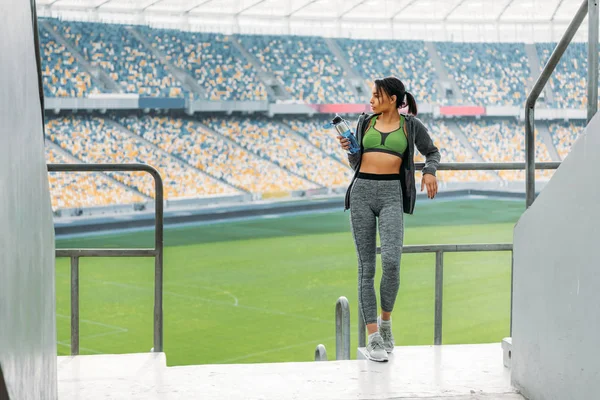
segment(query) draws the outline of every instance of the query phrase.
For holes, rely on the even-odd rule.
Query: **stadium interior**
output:
[[[103,23],[82,22],[45,18],[40,25],[44,94],[49,98],[76,98],[119,93],[150,97],[229,102],[243,101],[276,102],[281,98],[310,105],[367,103],[372,80],[386,76],[400,76],[420,104],[523,108],[529,82],[547,61],[555,43],[536,43],[534,58],[523,43],[468,43],[351,39],[330,39],[314,36],[230,35]],[[48,114],[46,125],[48,162],[143,162],[156,166],[165,178],[167,200],[234,195],[244,193],[267,197],[298,190],[343,188],[349,181],[349,164],[332,131],[323,129],[329,114],[268,116],[264,113],[196,113],[191,116],[176,110],[153,108],[141,110],[112,110],[105,114],[92,110],[60,109]],[[441,151],[443,162],[494,161],[524,160],[524,122],[516,116],[433,116],[430,112],[419,114]],[[51,174],[53,209],[72,209],[142,202],[153,196],[151,180],[134,180],[125,173],[110,174],[92,182],[84,176]],[[585,109],[587,54],[584,43],[573,43],[551,80],[552,98],[541,105],[550,109]],[[561,161],[584,126],[584,120],[563,118],[539,122],[536,147],[536,161]],[[440,183],[493,181],[503,184],[524,180],[524,171],[486,173],[476,171],[440,172]],[[460,92],[444,91],[430,54],[432,50]],[[270,93],[260,75],[266,73],[274,78],[285,94]],[[344,63],[360,78],[363,90],[360,94],[353,87]],[[188,75],[196,85],[188,85],[172,67]],[[548,180],[553,171],[537,171],[537,179]],[[337,58],[327,41],[333,40],[344,61]],[[100,81],[97,69],[107,74]],[[252,61],[242,52],[241,47],[253,57]],[[256,179],[267,174],[272,180]]]
[[[0,220],[0,399],[153,399],[470,400],[585,400],[599,398],[598,301],[597,247],[600,190],[596,151],[600,146],[600,118],[597,114],[600,4],[594,0],[33,0],[0,2],[0,138]],[[359,190],[349,214],[343,197],[355,174],[330,122],[338,114],[353,127],[368,107],[374,80],[389,76],[399,77],[417,101],[418,116],[442,154],[435,178],[420,173],[425,157],[415,151],[415,167],[401,169],[400,202],[391,176],[375,177],[373,194]],[[372,282],[376,300],[394,296],[392,326],[382,299],[377,327],[365,312],[364,295]],[[376,208],[388,197],[393,206],[394,223]],[[388,338],[376,358],[377,329]],[[407,211],[405,203],[415,200],[415,212]],[[363,227],[359,211],[370,214]],[[429,160],[438,156],[427,144]]]

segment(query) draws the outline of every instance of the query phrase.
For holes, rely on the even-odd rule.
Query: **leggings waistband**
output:
[[[357,178],[365,179],[370,180],[385,180],[383,181],[392,180],[400,180],[400,175],[399,173],[395,174],[376,174],[359,172]]]

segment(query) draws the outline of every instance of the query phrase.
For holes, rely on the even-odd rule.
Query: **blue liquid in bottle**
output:
[[[337,114],[332,121],[323,127],[328,128],[334,127],[339,134],[343,137],[349,139],[350,143],[347,153],[354,154],[360,151],[360,146],[357,141],[348,123]]]

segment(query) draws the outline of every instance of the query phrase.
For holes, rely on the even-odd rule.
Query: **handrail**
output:
[[[336,301],[336,360],[350,360],[350,316],[349,303],[346,297],[342,296]]]
[[[431,253],[436,253],[435,285],[434,328],[434,345],[441,345],[442,341],[442,316],[443,294],[443,255],[447,252],[466,252],[489,251],[513,251],[513,243],[501,243],[499,244],[454,244],[432,245],[419,245],[403,246],[402,254]],[[360,307],[358,307],[358,341],[359,347],[365,347],[366,341],[366,328]],[[512,320],[512,287],[511,289],[511,322]],[[377,247],[377,254],[381,253],[380,247]]]
[[[535,199],[535,134],[534,115],[535,105],[538,98],[549,79],[555,68],[585,17],[588,11],[588,2],[593,0],[584,0],[560,41],[553,52],[533,87],[526,101],[525,110],[525,127],[526,169],[526,208],[529,208]],[[596,25],[598,21],[596,18]]]
[[[598,0],[588,0],[588,71],[587,92],[588,97],[587,110],[587,123],[589,123],[597,111],[598,93],[598,76],[599,72],[598,67],[598,57],[599,23]],[[592,69],[590,66],[595,66]]]
[[[524,170],[526,167],[526,163],[522,162],[465,162],[461,163],[440,163],[437,170],[454,170],[458,171],[465,170]],[[536,169],[544,170],[547,169],[559,169],[561,162],[541,162],[536,164]],[[425,164],[421,162],[419,163],[415,163],[415,170],[422,170]]]
[[[152,250],[147,248],[131,249],[56,249],[55,257],[67,257],[71,259],[71,355],[79,355],[79,258],[84,257],[155,257],[154,303],[153,334],[153,352],[163,352],[163,248],[164,244],[163,235],[163,211],[164,197],[163,182],[159,172],[151,165],[133,163],[131,164],[47,164],[48,172],[135,172],[139,171],[151,174],[155,182],[155,246]]]

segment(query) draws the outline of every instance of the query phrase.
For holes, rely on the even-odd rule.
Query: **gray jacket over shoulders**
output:
[[[408,146],[399,172],[403,197],[403,208],[405,213],[413,215],[416,198],[415,168],[414,161],[415,148],[426,157],[425,165],[422,170],[422,174],[430,174],[435,176],[441,158],[438,148],[434,145],[427,129],[420,119],[414,116],[408,114],[403,116],[405,117],[408,140]],[[348,154],[348,158],[350,165],[354,171],[352,180],[346,192],[344,211],[350,208],[350,194],[354,183],[358,175],[362,159],[364,148],[362,144],[362,138],[371,120],[376,114],[368,114],[362,113],[358,120],[355,133],[357,141],[360,145],[360,151],[354,154]]]

